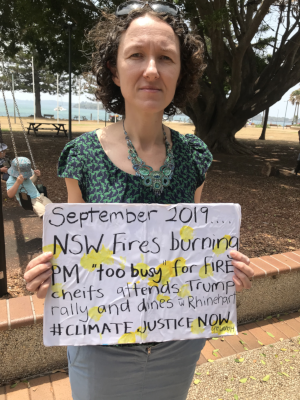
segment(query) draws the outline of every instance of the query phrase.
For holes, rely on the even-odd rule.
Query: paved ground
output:
[[[300,312],[281,315],[276,318],[267,317],[264,321],[239,326],[239,335],[211,340],[207,342],[198,363],[193,381],[191,385],[187,400],[300,400]],[[44,376],[32,379],[25,379],[0,388],[0,400],[72,400],[71,392],[67,370],[58,370]]]
[[[269,345],[259,349],[253,350],[239,354],[239,363],[236,355],[211,363],[203,364],[196,369],[196,373],[193,384],[191,386],[187,400],[281,400],[300,400],[300,347],[298,338],[294,338],[275,343],[274,345]]]

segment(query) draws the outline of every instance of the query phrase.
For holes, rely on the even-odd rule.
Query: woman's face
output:
[[[180,46],[178,37],[170,26],[166,23],[147,14],[142,17],[133,20],[128,29],[122,35],[118,49],[117,64],[117,68],[115,72],[114,81],[121,89],[122,94],[125,100],[125,108],[133,107],[142,111],[151,112],[161,112],[170,104],[174,96],[177,84],[180,74],[181,63],[180,62]]]

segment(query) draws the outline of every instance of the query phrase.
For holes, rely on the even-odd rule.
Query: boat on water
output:
[[[57,107],[53,110],[56,111],[65,111],[66,109],[61,106]]]

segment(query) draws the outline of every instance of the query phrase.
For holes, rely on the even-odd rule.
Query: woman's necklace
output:
[[[136,172],[136,176],[140,176],[144,185],[152,188],[155,194],[159,196],[163,191],[164,188],[170,185],[170,181],[173,175],[174,167],[174,158],[172,150],[168,141],[164,130],[164,126],[162,125],[164,140],[166,148],[166,159],[163,165],[159,171],[153,171],[152,167],[145,164],[145,162],[138,156],[136,151],[125,129],[124,120],[123,121],[123,126],[125,137],[127,142],[128,150],[129,155],[128,158],[132,162],[133,168]]]

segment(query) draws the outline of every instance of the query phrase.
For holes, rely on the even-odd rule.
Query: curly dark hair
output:
[[[98,24],[88,33],[87,37],[88,41],[93,42],[96,50],[92,55],[92,61],[91,65],[93,74],[96,76],[98,88],[95,93],[96,98],[102,102],[106,110],[123,115],[125,115],[125,103],[120,88],[113,82],[111,72],[107,65],[115,67],[117,64],[117,56],[121,35],[125,31],[127,30],[131,22],[135,19],[148,14],[160,19],[170,25],[178,37],[180,42],[181,64],[180,81],[176,89],[173,101],[165,108],[164,113],[169,116],[176,114],[176,108],[183,109],[186,104],[196,98],[200,91],[199,80],[205,68],[203,57],[203,44],[198,36],[189,30],[187,26],[184,22],[182,16],[173,16],[169,14],[154,12],[149,6],[145,6],[144,8],[132,11],[127,15],[123,17],[118,17],[114,14],[104,12]]]

